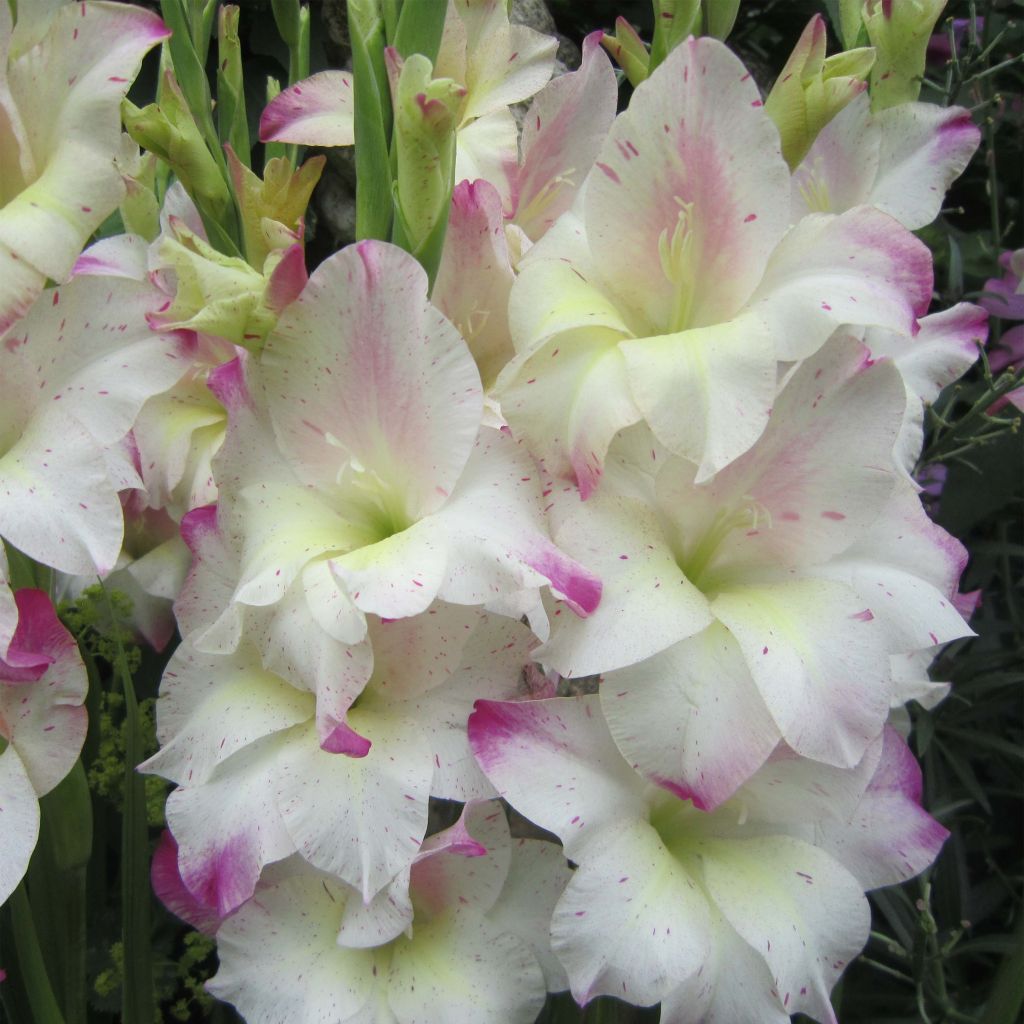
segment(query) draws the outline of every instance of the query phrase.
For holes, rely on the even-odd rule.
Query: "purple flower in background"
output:
[[[938,63],[950,60],[952,56],[952,52],[948,30],[943,26],[942,30],[933,34],[929,41],[926,52],[926,58],[928,62]],[[953,39],[957,52],[961,50],[969,32],[970,22],[969,18],[953,19]],[[984,30],[984,17],[977,17],[975,23],[976,34],[980,35]]]

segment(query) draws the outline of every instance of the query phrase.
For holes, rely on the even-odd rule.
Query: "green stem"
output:
[[[13,930],[19,965],[35,1024],[65,1024],[51,986],[44,962],[24,881],[15,890],[10,899]]]
[[[125,701],[125,764],[121,859],[122,936],[124,955],[124,976],[122,998],[122,1019],[143,1024],[153,1020],[155,1015],[151,945],[149,855],[144,780],[135,769],[144,757],[136,694],[123,645],[115,632],[116,653],[115,672],[120,679]],[[111,620],[115,616],[105,589]]]

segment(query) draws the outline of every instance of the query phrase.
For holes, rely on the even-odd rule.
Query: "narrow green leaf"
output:
[[[220,143],[212,119],[212,101],[204,66],[198,55],[193,41],[190,22],[180,0],[161,0],[161,15],[173,34],[167,43],[177,81],[196,122],[208,145],[215,156],[220,151]]]
[[[388,142],[391,122],[391,103],[385,80],[383,91],[375,64],[383,65],[383,36],[381,24],[360,0],[348,0],[349,21],[353,60],[354,122],[357,179],[356,200],[356,234],[358,239],[374,238],[388,241],[392,219],[392,177]]]
[[[417,52],[427,57],[433,65],[439,50],[447,5],[445,0],[416,0],[403,4],[394,37],[394,45],[403,58]]]
[[[399,18],[403,4],[403,0],[381,0],[381,11],[384,23],[385,35],[388,45],[395,45],[395,40]]]
[[[11,920],[19,969],[31,1008],[34,1024],[65,1024],[51,986],[37,936],[32,910],[24,881],[18,885],[10,899]]]
[[[39,839],[29,869],[28,880],[32,895],[32,908],[40,944],[49,970],[53,988],[67,1024],[86,1024],[86,872],[92,846],[92,805],[83,765],[80,759],[62,782],[40,800],[41,824]]]
[[[991,814],[992,810],[990,802],[984,788],[980,783],[969,763],[936,736],[934,743],[935,747],[941,751],[946,762],[968,792],[987,813]]]
[[[297,46],[299,41],[299,27],[300,5],[299,0],[272,0],[272,10],[276,25],[281,38],[290,49]]]

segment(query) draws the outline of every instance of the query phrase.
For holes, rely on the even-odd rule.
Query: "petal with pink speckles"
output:
[[[260,116],[259,137],[262,142],[281,142],[324,147],[349,146],[354,142],[354,105],[351,73],[346,71],[329,70],[320,72],[285,89],[269,103]]]

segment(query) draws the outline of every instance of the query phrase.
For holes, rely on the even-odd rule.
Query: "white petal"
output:
[[[235,1005],[250,1024],[336,1024],[348,1021],[370,1002],[380,981],[374,952],[338,947],[335,940],[343,910],[349,900],[359,898],[352,890],[314,869],[292,862],[289,875],[275,885],[261,886],[258,899],[250,901],[220,927],[217,937],[221,968],[207,986],[214,995]]]
[[[3,820],[3,827],[0,831],[0,902],[5,903],[25,874],[38,837],[39,825],[39,808],[36,793],[16,750],[9,746],[0,755],[0,814]]]
[[[415,926],[412,939],[401,938],[395,943],[387,979],[388,1002],[399,1024],[431,1024],[437,1020],[451,1024],[532,1024],[543,1005],[546,990],[543,975],[529,946],[515,935],[502,931],[473,909],[462,910]]]
[[[276,785],[278,803],[293,844],[309,862],[358,888],[366,902],[414,859],[427,826],[427,804],[433,765],[430,750],[414,721],[354,707],[346,718],[349,727],[372,743],[364,758],[323,751],[312,729],[296,733],[282,751]]]
[[[653,828],[645,822],[620,823],[602,832],[602,842],[591,847],[577,869],[556,908],[552,923],[552,944],[569,977],[573,996],[582,1004],[599,995],[613,995],[637,1005],[653,1005],[686,978],[699,971],[708,955],[709,916],[706,898],[684,867],[666,848]]]
[[[818,1020],[834,1024],[835,1018],[828,996],[842,969],[861,949],[868,935],[871,913],[858,883],[824,852],[798,840],[777,836],[740,841],[732,840],[708,843],[703,857],[704,881],[712,898],[727,921],[767,963],[783,1006],[789,1012],[803,1011]]]
[[[553,623],[553,637],[536,652],[536,658],[569,678],[609,671],[640,661],[703,629],[711,620],[706,601],[678,566],[654,510],[644,503],[609,493],[603,488],[584,502],[570,500],[555,533],[557,544],[602,580],[602,598],[595,613],[585,618],[560,613]]]
[[[792,580],[786,582],[726,589],[712,603],[712,612],[736,637],[748,666],[766,704],[788,744],[802,755],[842,767],[853,767],[881,731],[887,714],[892,686],[884,634],[853,591],[842,584],[821,580]]]

